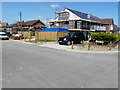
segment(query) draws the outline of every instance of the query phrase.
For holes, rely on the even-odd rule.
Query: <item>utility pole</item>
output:
[[[20,29],[22,35],[22,16],[20,11]]]

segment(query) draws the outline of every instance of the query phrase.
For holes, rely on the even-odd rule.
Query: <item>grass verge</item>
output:
[[[56,40],[33,40],[31,41],[24,41],[27,42],[35,43],[42,42],[56,42]]]

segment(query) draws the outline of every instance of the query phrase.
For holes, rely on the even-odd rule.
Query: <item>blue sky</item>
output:
[[[63,10],[65,6],[68,8],[75,10],[76,10],[87,13],[92,14],[101,18],[114,18],[114,23],[118,25],[118,3],[116,2],[3,2],[2,5],[2,18],[4,22],[8,22],[9,24],[14,23],[17,21],[19,21],[19,14],[21,10],[22,14],[22,20],[26,21],[31,20],[39,19],[44,22],[46,21],[46,18],[55,18],[55,13],[54,15],[55,9],[56,8],[58,8],[58,6],[62,7],[61,10]]]

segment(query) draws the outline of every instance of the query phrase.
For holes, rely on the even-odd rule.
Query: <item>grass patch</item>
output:
[[[42,42],[56,42],[56,40],[33,40],[31,41],[24,41],[27,42],[35,43]]]
[[[56,42],[56,40],[36,40],[39,42]]]
[[[9,39],[13,39],[13,37],[9,37]]]

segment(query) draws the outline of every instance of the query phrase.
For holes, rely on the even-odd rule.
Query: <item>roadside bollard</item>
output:
[[[120,49],[120,40],[118,43],[118,49]]]
[[[93,49],[95,49],[96,45],[95,41],[94,43],[93,41]]]
[[[83,41],[82,48],[84,48],[84,39]]]
[[[31,36],[30,34],[29,41],[30,43],[31,41]]]
[[[30,36],[29,38],[29,43],[30,41]]]
[[[90,51],[90,46],[91,42],[89,42],[88,45],[88,51]]]
[[[24,36],[24,40],[26,43],[26,38]]]
[[[72,49],[74,49],[73,46],[73,40],[72,43]]]
[[[112,44],[112,42],[110,42],[110,45],[108,50],[111,50]]]

